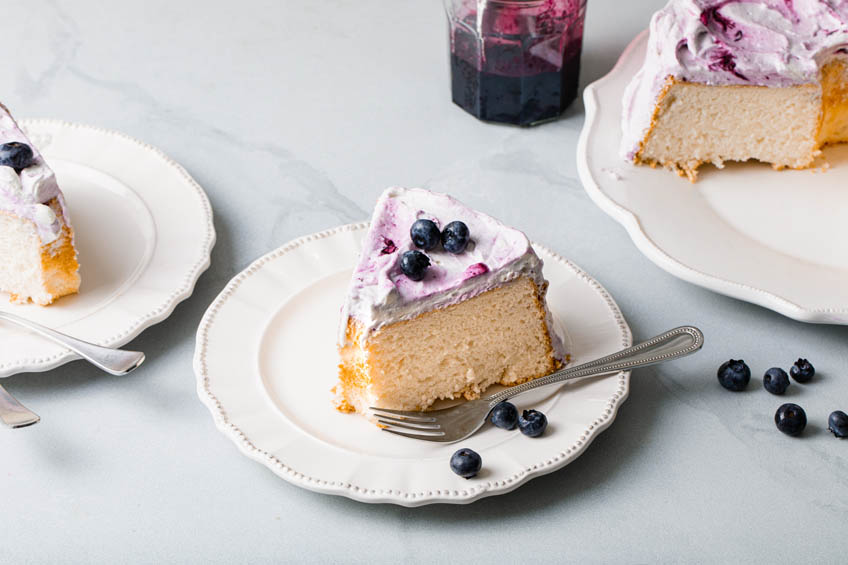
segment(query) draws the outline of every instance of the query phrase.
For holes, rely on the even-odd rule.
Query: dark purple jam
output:
[[[476,12],[467,13],[451,24],[451,77],[453,102],[481,120],[527,126],[557,118],[577,97],[585,6],[585,0],[538,0],[532,1],[503,0],[489,3],[490,9],[478,18]]]
[[[513,76],[481,71],[455,54],[451,54],[452,101],[481,120],[526,126],[557,118],[577,97],[580,59],[578,51],[570,61],[565,61],[561,69],[546,71],[524,76]]]

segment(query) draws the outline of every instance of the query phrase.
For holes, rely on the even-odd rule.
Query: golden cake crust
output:
[[[79,265],[76,250],[73,243],[74,235],[72,228],[66,225],[62,229],[62,233],[55,241],[42,245],[40,249],[40,269],[43,280],[45,293],[50,299],[37,300],[30,296],[25,296],[8,288],[11,303],[21,303],[34,302],[40,305],[45,306],[52,304],[56,299],[78,292],[80,285]],[[46,204],[54,209],[59,209],[58,201],[54,198]],[[15,218],[19,217],[4,211],[0,211],[5,216]]]

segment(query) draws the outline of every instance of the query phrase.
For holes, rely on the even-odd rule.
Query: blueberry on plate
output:
[[[10,142],[0,145],[0,166],[7,166],[12,167],[15,171],[19,173],[24,169],[32,165],[34,157],[32,149],[27,144],[19,142]]]
[[[507,430],[512,430],[517,426],[519,417],[517,408],[511,403],[507,401],[503,401],[498,404],[492,409],[491,416],[491,422],[497,427]]]
[[[453,221],[445,226],[441,234],[441,238],[442,244],[445,250],[453,254],[459,254],[465,251],[469,241],[469,230],[465,223],[458,221]]]
[[[721,365],[717,372],[717,376],[720,384],[726,389],[737,392],[746,388],[750,380],[751,373],[749,368],[743,360],[735,360],[731,359]]]
[[[799,405],[792,403],[787,403],[780,406],[776,412],[774,417],[777,428],[782,432],[791,436],[796,436],[802,432],[807,423],[807,419],[805,411]]]
[[[518,425],[521,432],[523,434],[530,437],[537,437],[542,435],[546,429],[548,424],[546,416],[541,412],[534,410],[525,410],[519,418]]]
[[[774,367],[767,370],[763,377],[763,384],[765,389],[769,392],[776,395],[780,395],[784,394],[790,383],[788,374],[781,368]]]
[[[410,230],[410,234],[413,244],[417,247],[426,251],[432,250],[439,244],[441,236],[439,229],[435,222],[427,219],[420,219],[414,222]]]
[[[424,277],[427,269],[430,265],[430,259],[423,253],[416,250],[404,252],[401,258],[400,265],[402,272],[410,279],[414,281],[421,281]]]
[[[815,370],[814,368],[807,359],[799,358],[790,369],[790,373],[793,379],[800,383],[805,383],[811,380],[815,374]]]
[[[829,415],[828,422],[828,428],[837,438],[844,438],[848,437],[848,414],[842,411],[834,411]]]
[[[463,448],[456,451],[452,456],[450,460],[450,468],[456,474],[464,478],[468,479],[475,476],[482,469],[482,459],[479,454],[472,450],[467,448]]]

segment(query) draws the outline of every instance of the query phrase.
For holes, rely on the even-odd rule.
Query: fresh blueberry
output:
[[[513,430],[518,423],[518,410],[512,403],[505,401],[498,403],[492,410],[491,415],[491,422],[497,427],[507,430]]]
[[[535,410],[525,410],[519,418],[518,425],[521,433],[530,437],[537,437],[543,434],[547,427],[547,417],[542,413]]]
[[[32,149],[26,144],[19,142],[10,142],[0,145],[0,166],[8,166],[14,168],[18,173],[32,164],[34,158]]]
[[[848,437],[848,414],[842,411],[835,411],[830,414],[828,421],[828,428],[836,437],[841,438]]]
[[[468,479],[475,476],[481,470],[482,464],[482,460],[479,454],[472,450],[467,448],[463,448],[456,451],[452,456],[450,460],[450,467],[453,472],[462,477]]]
[[[805,383],[810,381],[815,374],[815,370],[808,360],[801,358],[799,358],[790,369],[790,373],[793,379],[800,383]]]
[[[442,244],[445,250],[453,254],[461,254],[466,248],[469,241],[469,230],[465,223],[458,221],[453,221],[445,226],[441,234],[441,238]]]
[[[717,375],[720,384],[725,388],[732,391],[740,391],[746,388],[750,380],[751,373],[749,368],[743,360],[735,360],[731,359],[720,366]]]
[[[777,428],[782,432],[791,436],[795,436],[801,433],[807,424],[807,419],[805,411],[799,405],[791,403],[787,403],[780,406],[776,412],[774,417]]]
[[[421,281],[424,277],[427,269],[430,265],[430,259],[423,253],[416,250],[404,252],[401,258],[400,264],[402,272],[410,279],[414,281]]]
[[[769,392],[776,395],[780,395],[784,394],[790,383],[787,373],[782,368],[773,367],[766,371],[763,377],[763,384],[765,389]]]
[[[420,219],[412,224],[410,231],[410,235],[414,245],[417,247],[428,251],[434,248],[439,244],[441,235],[438,227],[433,221],[426,219]]]

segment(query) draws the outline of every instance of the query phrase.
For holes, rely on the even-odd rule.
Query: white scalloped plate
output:
[[[211,411],[217,426],[247,456],[260,462],[287,481],[310,490],[344,496],[366,502],[388,502],[411,507],[436,502],[463,503],[513,490],[531,478],[557,470],[577,458],[599,432],[611,424],[629,389],[629,372],[570,384],[554,390],[540,391],[535,398],[522,398],[519,408],[539,407],[549,418],[549,431],[541,438],[532,439],[488,426],[461,444],[447,445],[402,438],[384,432],[360,416],[335,411],[330,390],[336,382],[338,359],[335,345],[339,312],[367,224],[355,224],[297,239],[259,259],[231,281],[208,309],[199,326],[194,364],[200,398]],[[534,246],[545,263],[545,273],[550,282],[547,299],[556,319],[567,329],[567,339],[574,363],[591,360],[631,345],[631,333],[616,304],[601,285],[570,262],[543,247]],[[485,466],[479,477],[466,481],[449,471],[449,456],[462,445],[479,451]]]
[[[757,163],[729,164],[723,171],[711,166],[702,167],[698,182],[693,184],[665,170],[629,165],[619,157],[621,102],[624,89],[643,62],[648,33],[643,33],[630,44],[611,73],[585,89],[586,120],[578,146],[578,168],[584,188],[597,205],[625,227],[638,249],[659,267],[682,279],[720,293],[766,307],[799,321],[848,325],[848,143],[824,150],[830,170],[774,171],[767,165]]]
[[[11,304],[0,294],[0,310],[13,313],[85,340],[108,346],[120,346],[131,340],[146,328],[167,318],[178,303],[191,295],[197,278],[210,265],[210,253],[215,240],[211,208],[205,193],[181,166],[153,147],[123,134],[95,127],[52,120],[25,120],[20,123],[54,170],[65,194],[75,231],[81,266],[82,285],[78,295],[62,298],[49,307]],[[72,352],[41,337],[11,325],[0,323],[0,378],[18,373],[49,370],[77,358]]]

